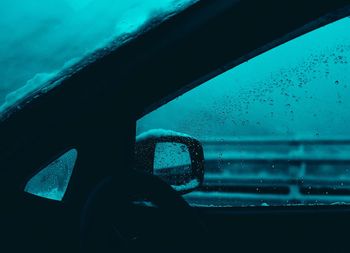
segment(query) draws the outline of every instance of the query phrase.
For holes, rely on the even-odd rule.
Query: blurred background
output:
[[[191,135],[201,141],[204,147],[205,161],[205,176],[204,187],[199,191],[186,196],[191,204],[211,206],[284,205],[350,203],[350,39],[350,18],[345,18],[292,40],[245,62],[191,90],[140,119],[137,125],[137,134],[153,129],[167,129]]]

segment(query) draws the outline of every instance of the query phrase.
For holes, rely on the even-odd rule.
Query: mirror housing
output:
[[[200,142],[194,138],[188,135],[168,130],[158,129],[153,129],[141,134],[136,137],[135,160],[136,161],[135,168],[142,171],[158,176],[173,187],[177,191],[183,194],[193,191],[202,185],[204,176],[204,157],[203,148]]]

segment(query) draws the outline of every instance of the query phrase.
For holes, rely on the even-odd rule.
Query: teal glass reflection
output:
[[[146,115],[137,122],[137,134],[156,128],[167,129],[188,134],[200,140],[204,147],[205,165],[205,176],[203,189],[185,196],[191,205],[218,206],[257,206],[350,204],[350,32],[350,18],[347,17],[310,32],[274,48],[243,63],[225,72],[189,91]]]
[[[118,45],[123,43],[123,38],[131,34],[136,33],[151,20],[155,18],[161,21],[193,4],[197,0],[129,0],[125,1],[109,0],[100,0],[96,1],[88,0],[40,0],[30,1],[12,0],[10,1],[0,1],[0,25],[1,29],[0,40],[0,53],[1,57],[0,66],[1,83],[0,88],[0,113],[34,90],[40,89],[47,81],[53,78],[62,70],[68,68],[90,54],[101,48],[106,49],[113,41]]]
[[[71,149],[55,160],[48,165],[31,178],[27,183],[24,190],[25,192],[41,197],[54,200],[61,201],[63,198],[69,183],[72,173],[77,157],[77,149]]]

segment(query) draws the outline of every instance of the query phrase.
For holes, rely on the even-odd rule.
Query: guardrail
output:
[[[350,139],[343,138],[335,139],[295,139],[291,140],[279,139],[230,139],[219,138],[210,140],[201,140],[205,154],[205,177],[203,189],[188,196],[196,203],[206,204],[221,203],[220,205],[245,205],[269,202],[269,204],[289,204],[322,203],[326,204],[333,203],[350,203]]]

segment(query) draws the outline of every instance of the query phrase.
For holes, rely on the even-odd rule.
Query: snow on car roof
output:
[[[159,23],[190,6],[199,0],[130,0],[126,1],[104,0],[95,1],[89,0],[56,0],[48,1],[44,0],[30,1],[26,2],[16,0],[1,2],[0,28],[3,32],[0,36],[0,53],[2,60],[0,64],[0,117],[6,111],[36,91],[46,92],[60,83],[59,77],[65,69],[79,67],[78,62],[90,55],[89,59],[85,64],[89,63],[101,55],[92,54],[100,49],[104,51],[112,50],[141,33],[150,21],[154,19]]]
[[[136,141],[141,141],[152,138],[166,137],[170,136],[175,137],[185,137],[194,138],[189,135],[182,133],[170,130],[164,129],[152,129],[147,131],[146,131],[136,136]]]

